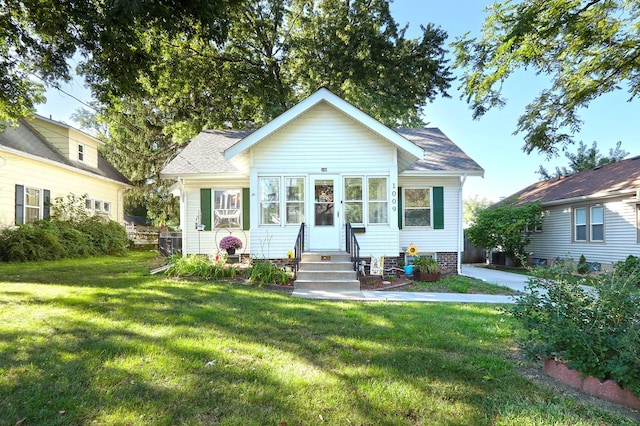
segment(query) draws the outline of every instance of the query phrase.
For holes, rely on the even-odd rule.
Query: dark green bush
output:
[[[96,217],[92,217],[82,221],[43,220],[30,224],[21,225],[16,228],[7,228],[0,230],[0,261],[28,261],[83,257],[99,255],[122,255],[127,252],[128,240],[124,227],[115,222]]]
[[[586,257],[583,255],[581,255],[578,262],[576,269],[576,270],[579,274],[583,274],[583,275],[589,272],[589,265],[586,260]]]
[[[527,287],[528,294],[517,299],[516,303],[510,310],[524,330],[521,346],[525,354],[531,359],[553,358],[566,362],[572,368],[580,371],[584,374],[601,379],[612,379],[640,396],[640,309],[640,295],[634,285],[627,281],[621,281],[607,274],[595,278],[594,288],[583,288],[584,281],[577,281],[564,270],[552,269],[537,271],[539,275],[531,279]]]

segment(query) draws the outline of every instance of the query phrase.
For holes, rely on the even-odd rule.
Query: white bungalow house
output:
[[[640,155],[599,167],[575,173],[571,175],[534,183],[506,199],[518,206],[537,201],[541,202],[544,214],[542,227],[532,232],[530,245],[526,246],[533,264],[550,264],[557,260],[568,260],[577,262],[582,254],[595,268],[610,269],[615,262],[625,260],[629,255],[640,256]]]
[[[435,256],[447,273],[458,272],[462,248],[462,188],[467,176],[483,176],[484,170],[437,128],[404,129],[392,130],[323,87],[266,125],[254,131],[220,130],[205,130],[192,140],[161,172],[162,177],[175,179],[175,195],[180,196],[183,254],[217,253],[221,238],[232,233],[245,242],[241,253],[255,258],[284,259],[289,251],[293,251],[298,237],[303,235],[301,250],[319,253],[339,253],[348,249],[347,223],[355,233],[361,258],[380,257],[401,260],[409,244],[415,244],[421,253]]]

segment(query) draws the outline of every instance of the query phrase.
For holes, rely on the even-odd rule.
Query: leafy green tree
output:
[[[139,77],[152,75],[158,59],[156,51],[145,48],[154,33],[177,35],[186,38],[198,36],[217,43],[223,43],[228,22],[227,15],[240,0],[196,0],[192,1],[148,0],[108,1],[104,0],[5,0],[0,3],[0,111],[0,122],[15,122],[18,118],[32,113],[36,104],[42,102],[44,85],[56,86],[61,81],[72,79],[72,57],[81,58],[78,69],[92,89],[95,96],[103,101],[111,97],[134,93],[140,90]]]
[[[475,245],[484,248],[489,251],[495,248],[501,250],[517,264],[527,256],[526,247],[530,241],[530,235],[536,227],[542,226],[542,208],[539,202],[519,206],[506,201],[504,201],[478,212],[475,222],[466,230],[466,234]]]
[[[475,197],[463,200],[463,222],[465,226],[469,225],[475,222],[479,212],[487,208],[493,204],[490,200],[485,197],[480,198],[477,194]]]
[[[158,172],[186,141],[204,128],[256,128],[268,122],[323,85],[388,125],[411,126],[420,124],[420,110],[438,94],[445,96],[451,80],[443,46],[447,33],[430,25],[424,28],[421,38],[408,39],[390,14],[388,2],[381,0],[252,0],[229,12],[230,25],[225,43],[220,45],[205,37],[184,37],[155,29],[150,29],[143,49],[158,59],[150,72],[138,76],[137,83],[140,90],[129,96],[111,96],[103,100],[104,106],[99,108],[98,121],[108,124],[106,157],[111,160],[148,195],[147,201],[169,199],[166,194],[166,183],[159,179]],[[159,218],[168,213],[149,207],[149,215]]]
[[[621,141],[617,143],[615,148],[610,148],[608,157],[600,154],[595,140],[590,149],[581,141],[576,154],[565,152],[565,156],[569,161],[569,168],[565,167],[556,167],[556,173],[552,176],[541,164],[537,173],[541,175],[541,180],[546,180],[555,177],[567,176],[580,171],[590,169],[619,161],[626,157],[629,153],[621,149]]]
[[[626,86],[631,99],[636,97],[640,89],[640,1],[608,0],[576,1],[562,0],[526,0],[515,2],[508,0],[491,6],[479,38],[466,35],[455,43],[457,65],[464,68],[462,88],[476,119],[492,108],[505,106],[506,101],[501,92],[503,83],[517,68],[525,68],[550,77],[550,86],[542,91],[526,108],[518,121],[516,132],[524,132],[524,151],[529,153],[535,150],[552,154],[572,142],[572,137],[582,126],[578,111],[600,96]]]

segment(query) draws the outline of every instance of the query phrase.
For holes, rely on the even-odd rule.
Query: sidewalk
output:
[[[356,291],[342,292],[338,291],[296,290],[291,296],[310,299],[358,301],[418,302],[445,302],[468,303],[488,303],[505,304],[514,303],[514,297],[505,295],[462,294],[458,293],[438,293],[416,292],[386,291]],[[518,274],[493,270],[469,265],[462,265],[462,275],[483,280],[488,283],[506,286],[523,293],[528,277]]]

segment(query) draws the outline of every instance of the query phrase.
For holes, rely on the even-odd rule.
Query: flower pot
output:
[[[227,249],[226,250],[227,254],[230,255],[234,255],[236,250],[234,247],[232,247]]]
[[[412,275],[413,273],[413,265],[407,265],[403,266],[403,267],[405,275]]]

